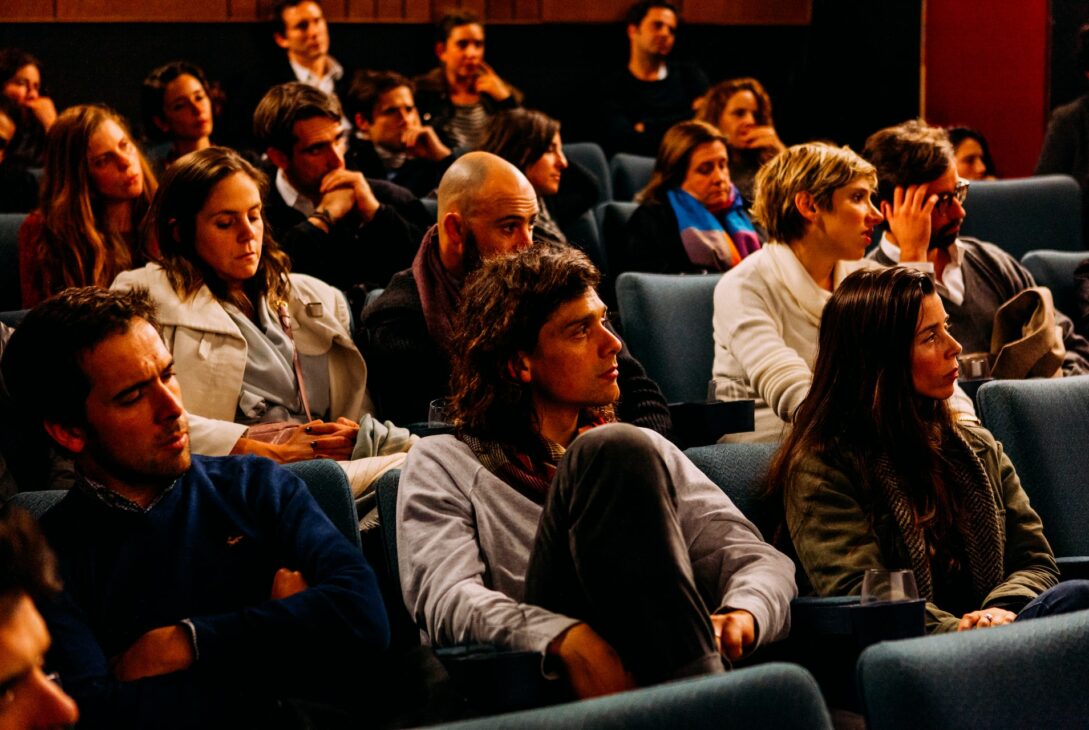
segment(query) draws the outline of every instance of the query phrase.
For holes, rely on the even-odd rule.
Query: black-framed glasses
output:
[[[953,191],[939,194],[935,209],[944,211],[949,208],[955,199],[960,205],[965,202],[970,185],[969,181],[965,180],[958,180]]]

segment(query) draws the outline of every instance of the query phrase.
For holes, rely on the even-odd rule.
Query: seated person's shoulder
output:
[[[955,426],[958,432],[964,439],[972,449],[978,452],[984,451],[989,452],[996,452],[999,448],[998,442],[990,431],[980,424],[971,420],[958,421]]]
[[[422,306],[418,288],[411,269],[407,269],[394,274],[387,286],[383,288],[382,293],[362,311],[362,326],[366,327],[369,322],[376,322],[393,312],[418,312],[422,319]]]

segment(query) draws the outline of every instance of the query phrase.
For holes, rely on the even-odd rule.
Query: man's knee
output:
[[[624,463],[631,459],[643,459],[649,456],[656,456],[658,450],[652,438],[641,428],[627,424],[615,423],[593,428],[580,435],[571,445],[568,450],[572,458],[581,460],[587,457],[595,458],[599,457],[607,459],[611,463]]]

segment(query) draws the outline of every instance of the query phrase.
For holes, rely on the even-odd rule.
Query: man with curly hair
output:
[[[786,634],[795,587],[792,561],[768,545],[728,498],[676,448],[654,431],[614,422],[620,341],[606,326],[604,305],[595,291],[600,275],[583,253],[567,248],[536,246],[521,254],[487,259],[467,284],[453,330],[452,410],[457,433],[423,440],[410,455],[402,476],[397,511],[401,579],[406,605],[432,644],[479,642],[537,652],[564,674],[576,696],[588,697],[699,674],[723,671],[723,656],[733,661]]]

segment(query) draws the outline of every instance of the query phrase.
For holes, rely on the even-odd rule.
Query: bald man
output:
[[[368,363],[369,386],[382,416],[400,424],[427,421],[430,401],[447,397],[451,363],[449,344],[452,324],[465,280],[485,259],[526,249],[533,244],[532,229],[538,213],[537,196],[528,180],[517,168],[497,156],[483,152],[472,152],[457,159],[442,177],[438,189],[438,222],[425,235],[411,268],[395,275],[381,296],[364,310],[357,341]],[[617,410],[619,419],[669,435],[672,427],[668,408],[660,390],[624,346],[618,357],[621,397]]]

